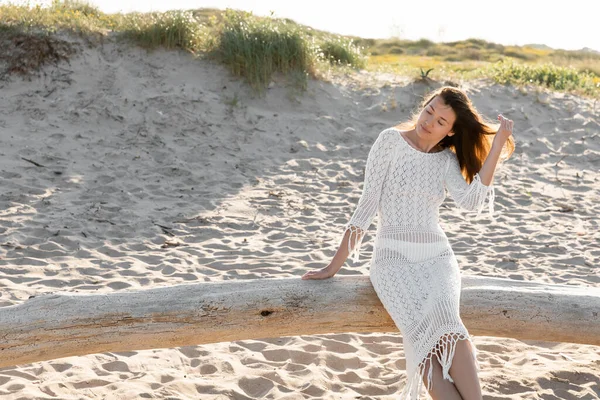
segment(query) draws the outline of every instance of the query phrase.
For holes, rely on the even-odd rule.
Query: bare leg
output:
[[[443,378],[443,373],[441,365],[435,356],[433,358],[432,387],[429,393],[433,400],[463,400],[459,392],[453,383]],[[423,378],[424,385],[427,387],[427,372]],[[429,360],[427,360],[425,367],[425,372],[429,371]]]
[[[481,400],[482,396],[479,379],[477,373],[475,362],[473,358],[472,351],[470,344],[467,340],[458,340],[452,363],[449,372],[454,382],[455,387],[459,392],[463,400]]]

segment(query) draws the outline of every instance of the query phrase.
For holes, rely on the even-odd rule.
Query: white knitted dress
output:
[[[445,187],[459,207],[480,212],[489,194],[489,213],[493,212],[494,186],[484,186],[477,174],[470,185],[462,176],[456,155],[448,149],[435,153],[425,153],[411,146],[396,128],[390,128],[381,132],[369,152],[366,165],[363,192],[353,215],[343,231],[362,232],[361,238],[349,244],[354,262],[358,261],[362,240],[375,215],[379,216],[370,271],[370,279],[379,298],[402,334],[406,358],[407,381],[399,399],[418,399],[423,385],[423,376],[427,376],[428,390],[432,387],[431,376],[432,370],[425,371],[425,361],[436,355],[443,368],[443,377],[453,382],[449,374],[456,343],[460,339],[467,339],[471,344],[477,368],[476,350],[459,314],[461,283],[460,272],[455,256],[439,223],[439,208],[445,197]]]

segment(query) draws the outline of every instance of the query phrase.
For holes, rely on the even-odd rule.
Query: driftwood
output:
[[[37,296],[18,305],[0,308],[0,367],[86,354],[175,347],[229,341],[299,335],[350,332],[385,332],[398,331],[377,297],[367,276],[337,276],[331,279],[319,281],[296,278],[272,278],[202,283],[98,294],[58,293]],[[462,281],[461,316],[471,335],[480,335],[600,345],[600,288],[536,283],[505,279],[465,276]]]

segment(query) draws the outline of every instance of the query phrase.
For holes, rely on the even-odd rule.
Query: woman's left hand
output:
[[[502,114],[498,115],[498,119],[500,122],[500,126],[496,134],[496,137],[500,140],[503,145],[513,133],[513,121],[504,117]]]

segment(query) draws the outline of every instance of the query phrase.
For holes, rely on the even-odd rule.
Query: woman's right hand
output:
[[[314,279],[327,279],[333,276],[334,276],[337,271],[333,269],[331,265],[330,265],[318,270],[312,270],[307,272],[301,277],[303,280]]]

